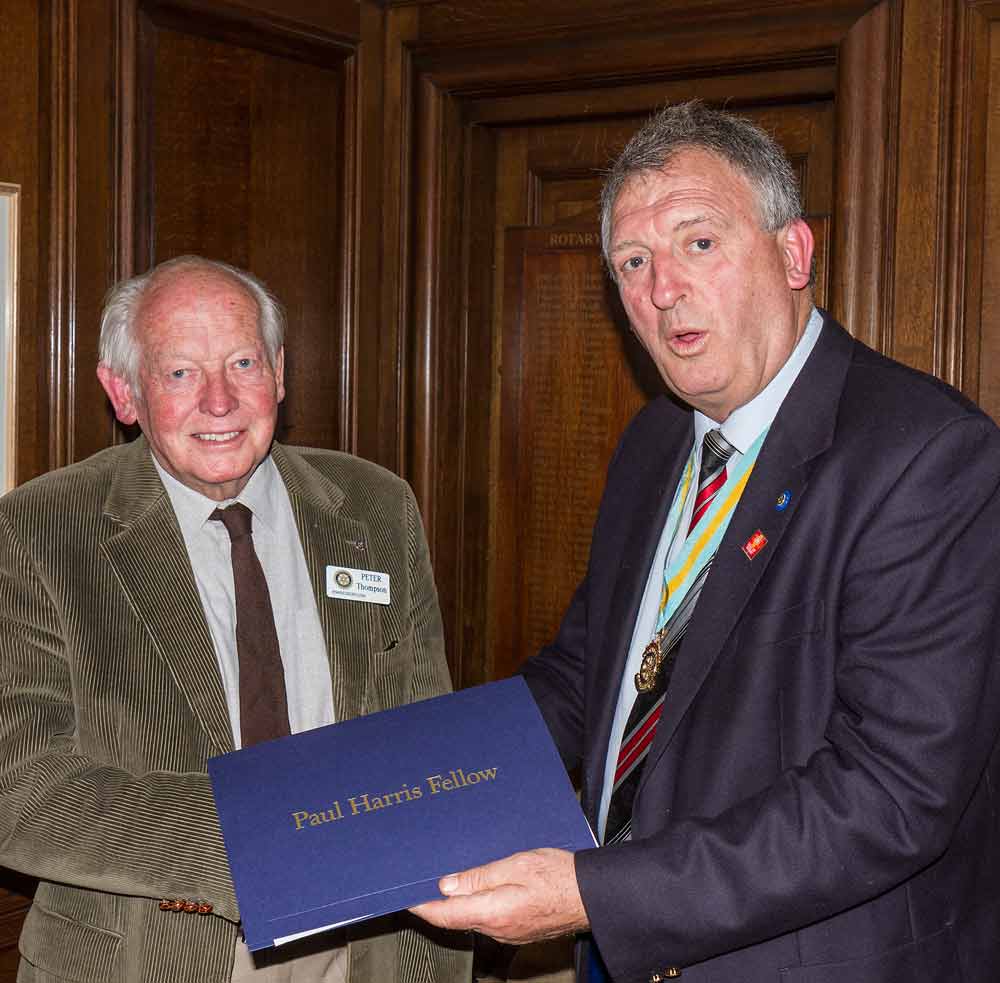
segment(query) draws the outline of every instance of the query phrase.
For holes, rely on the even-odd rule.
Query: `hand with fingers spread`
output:
[[[426,903],[412,909],[414,914],[439,927],[453,929],[473,929],[505,943],[521,944],[586,930],[589,924],[578,889],[572,853],[554,848],[519,853],[492,863],[444,877],[438,885],[446,899]]]

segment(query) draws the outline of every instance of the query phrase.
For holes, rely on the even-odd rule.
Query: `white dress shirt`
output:
[[[177,481],[153,457],[180,524],[217,657],[228,708],[235,748],[240,748],[239,670],[235,636],[236,616],[230,538],[222,523],[209,518],[213,511],[238,501],[253,512],[252,539],[268,585],[283,668],[291,733],[295,733],[335,722],[328,655],[306,563],[287,490],[270,455],[260,464],[236,499],[216,502]]]
[[[621,740],[636,696],[634,677],[640,666],[644,649],[655,633],[665,564],[673,561],[682,548],[694,509],[695,494],[688,494],[672,542],[665,524],[650,569],[634,628],[611,729],[599,815],[599,838],[603,839]],[[822,326],[822,317],[814,307],[802,336],[785,363],[768,385],[748,403],[732,412],[721,427],[723,435],[736,449],[730,460],[734,466],[763,431],[771,425],[782,403],[818,339]],[[702,445],[705,432],[720,425],[700,412],[694,411],[694,445],[696,449],[692,474],[699,475]]]

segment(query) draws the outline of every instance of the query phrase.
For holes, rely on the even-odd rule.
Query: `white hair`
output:
[[[634,175],[665,169],[678,153],[692,149],[706,151],[726,161],[747,179],[755,195],[759,219],[764,231],[775,232],[802,216],[800,191],[795,174],[784,152],[774,139],[748,119],[708,107],[697,99],[688,102],[667,106],[650,118],[630,140],[609,171],[601,195],[601,230],[604,258],[613,277],[614,272],[609,259],[612,229],[612,212],[617,198],[625,184]]]
[[[127,382],[135,394],[139,395],[139,364],[141,352],[136,329],[136,319],[143,300],[153,284],[169,272],[195,270],[218,273],[235,281],[254,299],[258,312],[258,324],[267,356],[272,367],[283,344],[285,325],[285,315],[282,306],[265,285],[251,274],[232,265],[194,255],[185,255],[161,263],[144,273],[116,284],[107,294],[102,314],[99,347],[99,361],[113,373]]]

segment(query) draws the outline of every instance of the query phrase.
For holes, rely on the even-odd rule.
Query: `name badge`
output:
[[[326,570],[326,587],[327,597],[387,605],[390,603],[390,577],[386,573],[327,565]]]

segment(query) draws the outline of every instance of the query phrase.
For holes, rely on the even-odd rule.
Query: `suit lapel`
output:
[[[367,523],[341,513],[345,496],[341,489],[304,464],[288,449],[276,444],[272,447],[272,456],[288,490],[319,615],[329,660],[336,721],[343,721],[363,713],[372,661],[369,654],[384,648],[384,638],[400,638],[400,626],[392,623],[395,607],[331,599],[326,594],[326,566],[355,568],[371,566],[371,536]],[[355,544],[368,544],[368,552],[359,552]]]
[[[105,514],[119,525],[119,530],[99,545],[135,612],[146,628],[151,641],[220,754],[233,749],[232,733],[216,657],[184,542],[169,499],[153,463],[145,438],[140,438],[126,449],[105,502]]]
[[[808,486],[815,459],[829,447],[834,435],[837,411],[854,342],[841,327],[825,315],[824,328],[810,356],[788,394],[769,431],[755,467],[723,539],[694,612],[671,678],[666,704],[644,772],[644,785],[688,710],[726,642],[752,600],[752,595],[770,563],[779,561],[781,540]],[[742,547],[758,531],[766,537],[767,543],[750,559]],[[788,492],[791,502],[782,511],[777,508],[778,497]]]
[[[619,694],[618,687],[606,685],[608,680],[621,680],[626,663],[639,608],[664,524],[693,440],[693,423],[686,428],[675,428],[672,437],[662,438],[670,431],[665,422],[662,427],[652,426],[654,439],[642,448],[642,472],[630,476],[637,490],[634,498],[617,508],[629,517],[619,556],[603,560],[618,560],[618,566],[604,574],[614,580],[614,587],[605,625],[604,637],[597,644],[597,670],[592,676],[590,699],[598,725],[591,734],[590,760],[598,762],[600,774],[594,776],[599,782],[610,737],[611,726]]]

